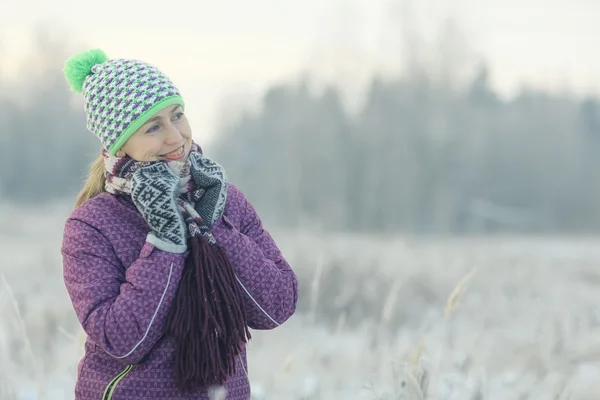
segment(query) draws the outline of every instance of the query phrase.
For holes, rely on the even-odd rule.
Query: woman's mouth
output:
[[[182,146],[175,150],[171,152],[165,154],[160,157],[171,160],[178,160],[182,158],[184,156],[185,152],[185,145],[182,145]]]

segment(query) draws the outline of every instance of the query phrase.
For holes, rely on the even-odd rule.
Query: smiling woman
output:
[[[103,149],[93,165],[89,179],[78,197],[76,208],[66,221],[62,249],[65,285],[78,318],[87,334],[84,356],[79,365],[75,399],[208,399],[212,388],[222,385],[229,399],[250,399],[250,392],[245,345],[250,338],[249,329],[274,329],[295,313],[298,296],[297,277],[257,215],[255,210],[239,189],[227,181],[224,168],[204,155],[199,145],[193,142],[190,124],[183,113],[184,103],[179,91],[167,77],[153,66],[137,60],[109,59],[103,51],[95,49],[76,54],[66,62],[65,74],[73,90],[84,94],[88,128],[102,141]]]
[[[161,159],[170,160],[181,160],[188,156],[192,143],[192,137],[191,128],[188,120],[183,111],[182,106],[177,104],[166,108],[158,112],[135,132],[116,153],[117,156],[123,157],[127,155],[139,161],[156,161]]]

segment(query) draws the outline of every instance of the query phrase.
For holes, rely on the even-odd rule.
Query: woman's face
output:
[[[184,114],[181,106],[177,105],[173,105],[164,109],[157,113],[132,135],[116,154],[119,158],[126,155],[137,161],[180,160],[185,160],[189,153],[192,144],[191,129],[188,119]]]

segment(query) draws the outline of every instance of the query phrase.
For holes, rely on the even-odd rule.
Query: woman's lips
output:
[[[185,152],[185,147],[184,145],[179,148],[173,151],[163,155],[161,157],[171,160],[178,160],[182,158],[184,156]]]

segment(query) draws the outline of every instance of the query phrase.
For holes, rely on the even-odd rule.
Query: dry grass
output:
[[[23,319],[22,319],[18,304],[11,288],[3,274],[0,274],[1,282],[3,284],[3,288],[13,306],[14,311],[19,330],[18,333],[25,345],[25,349],[29,359],[29,365],[31,365],[34,372],[34,378],[37,386],[36,391],[41,394],[41,383],[42,375],[39,367],[40,365],[34,354],[27,330]]]
[[[600,281],[596,278],[600,251],[597,240],[542,239],[415,241],[388,239],[274,233],[283,250],[293,264],[301,280],[301,295],[298,314],[283,326],[271,332],[256,332],[249,348],[250,376],[255,399],[346,399],[508,400],[512,399],[563,400],[596,399],[600,389]],[[3,277],[0,286],[0,399],[72,399],[76,368],[81,355],[83,338],[63,286],[59,250],[63,216],[69,211],[65,209],[45,216],[28,215],[20,230],[3,236],[0,230],[0,262]],[[0,212],[0,226],[13,226],[14,211]]]
[[[447,320],[450,318],[453,312],[456,308],[460,299],[466,291],[468,285],[476,272],[476,269],[473,269],[469,274],[465,275],[457,285],[452,292],[449,297],[444,311],[444,319]]]

